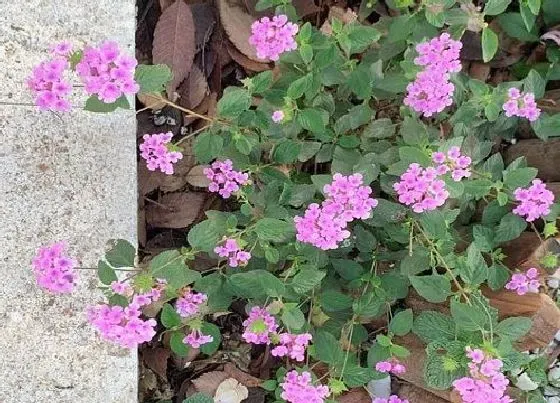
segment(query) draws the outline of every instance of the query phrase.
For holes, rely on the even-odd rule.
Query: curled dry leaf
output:
[[[261,380],[250,375],[244,372],[239,369],[232,363],[226,363],[224,366],[224,370],[230,377],[235,379],[245,386],[249,388],[254,387],[259,387]]]
[[[267,61],[258,58],[254,47],[249,42],[249,38],[251,34],[251,26],[255,18],[247,12],[246,7],[243,0],[218,0],[219,9],[221,22],[231,41],[237,48],[242,53],[251,59],[260,62]]]
[[[226,372],[220,371],[214,371],[210,372],[206,372],[199,377],[191,381],[195,387],[197,391],[205,394],[209,396],[214,396],[218,388],[223,381],[229,378],[229,376]]]
[[[358,389],[352,389],[344,394],[337,398],[337,403],[371,403],[372,397],[368,394],[366,390],[362,388]],[[416,400],[413,401],[416,402]]]
[[[244,400],[249,396],[248,389],[238,381],[234,378],[230,378],[225,380],[219,385],[215,395],[214,396],[214,403],[239,403]]]
[[[549,40],[553,41],[558,45],[560,46],[560,31],[556,30],[552,30],[554,31],[550,31],[542,35],[540,38],[542,41]]]
[[[202,171],[209,166],[205,165],[197,165],[192,168],[189,172],[187,176],[187,182],[193,186],[200,187],[208,187],[210,181]]]
[[[227,46],[227,52],[231,58],[245,69],[255,72],[261,72],[270,69],[270,65],[267,63],[258,62],[253,60],[246,56],[242,53],[229,41],[226,46]]]
[[[207,196],[205,193],[189,192],[177,192],[165,194],[157,200],[157,204],[152,202],[147,202],[146,207],[146,220],[149,226],[160,228],[186,228],[198,218],[206,200]]]
[[[170,356],[170,351],[160,347],[155,348],[146,348],[142,350],[142,358],[146,366],[162,378],[166,379],[167,366],[167,362]]]
[[[178,90],[180,98],[179,99],[179,105],[189,109],[193,109],[199,105],[203,101],[205,96],[210,93],[206,78],[202,72],[197,66],[193,65],[189,75],[181,84]]]
[[[182,1],[177,1],[165,9],[159,19],[154,32],[153,53],[153,64],[167,64],[173,72],[173,79],[168,89],[168,93],[172,93],[187,76],[191,69],[193,63],[195,52],[195,32],[193,18],[190,7]]]

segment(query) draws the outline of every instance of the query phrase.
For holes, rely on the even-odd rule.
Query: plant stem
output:
[[[201,115],[189,109],[180,106],[171,101],[170,101],[165,98],[161,96],[157,97],[155,97],[157,100],[162,102],[189,115],[195,117],[211,122],[214,122],[214,119],[204,115]]]

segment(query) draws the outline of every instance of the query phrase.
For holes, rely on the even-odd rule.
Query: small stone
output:
[[[372,397],[385,398],[390,397],[391,393],[391,379],[388,375],[387,377],[377,380],[373,380],[368,383],[367,388]]]
[[[557,396],[554,396],[546,398],[547,403],[560,403],[560,398]]]
[[[556,278],[550,278],[547,280],[547,284],[549,288],[551,288],[555,289],[559,288],[560,284],[560,279]]]
[[[531,391],[537,389],[539,385],[530,379],[530,378],[527,373],[522,373],[518,378],[516,384],[515,382],[515,386],[524,391]]]
[[[551,396],[559,396],[560,394],[560,390],[557,390],[559,389],[547,385],[547,386],[544,387],[544,391],[543,392],[544,396],[550,397]]]
[[[548,373],[548,379],[551,383],[556,382],[560,379],[560,367],[553,367]]]

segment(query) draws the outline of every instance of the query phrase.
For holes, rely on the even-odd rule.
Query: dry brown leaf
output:
[[[166,103],[160,100],[160,95],[156,93],[138,93],[137,96],[138,100],[147,108],[154,110],[159,110],[165,107]]]
[[[195,27],[195,42],[197,50],[202,48],[209,40],[216,24],[216,17],[214,13],[214,7],[210,3],[206,2],[204,3],[198,3],[190,5]]]
[[[352,389],[346,393],[337,398],[337,403],[371,403],[372,399],[365,389],[361,388],[362,389]],[[416,401],[413,402],[417,403]]]
[[[200,69],[194,64],[189,75],[181,84],[178,90],[180,96],[179,101],[179,105],[183,106],[184,108],[193,109],[199,105],[203,101],[205,96],[209,94],[209,87],[206,78]]]
[[[251,26],[255,18],[246,11],[246,7],[242,0],[218,0],[219,9],[221,22],[231,41],[237,48],[242,53],[251,59],[260,62],[267,61],[258,58],[254,47],[249,42],[249,38],[251,34]]]
[[[541,36],[540,39],[544,41],[545,40],[551,40],[555,42],[556,44],[560,46],[560,31],[556,30],[554,30],[546,33]]]
[[[240,383],[249,388],[252,387],[257,387],[261,384],[261,380],[252,376],[249,374],[242,371],[235,366],[235,364],[229,363],[224,364],[224,371],[231,377],[239,381]]]
[[[176,1],[174,0],[159,0],[159,4],[160,4],[161,11],[163,11],[170,6]]]
[[[154,32],[153,51],[153,64],[167,64],[173,72],[173,79],[168,90],[169,93],[173,93],[180,83],[186,78],[190,71],[193,63],[195,52],[195,32],[193,18],[190,7],[182,1],[178,1],[165,9],[159,19]]]
[[[209,166],[206,165],[197,165],[192,168],[189,172],[187,176],[187,182],[193,186],[200,187],[206,187],[210,184],[210,180],[206,176],[203,171],[203,170]]]
[[[207,197],[207,193],[187,192],[176,192],[163,195],[156,203],[148,202],[146,206],[146,221],[150,226],[160,228],[186,228],[197,219]]]
[[[251,71],[256,72],[261,72],[270,69],[270,65],[267,63],[258,62],[251,59],[246,56],[242,53],[230,42],[226,45],[228,54],[230,55],[232,59],[244,68]]]
[[[222,371],[214,371],[210,372],[206,372],[199,377],[191,381],[198,392],[200,392],[213,397],[217,390],[219,385],[225,380],[229,378],[228,374]]]
[[[167,367],[167,362],[170,356],[170,351],[160,347],[151,349],[147,348],[142,351],[142,357],[145,364],[149,368],[162,378],[166,379]]]
[[[346,9],[336,6],[334,6],[329,9],[329,14],[327,20],[323,24],[320,29],[321,32],[329,36],[333,34],[331,23],[334,17],[339,20],[345,24],[349,24],[358,20],[358,15],[350,8]]]
[[[244,400],[248,398],[249,394],[247,387],[241,384],[235,378],[230,378],[225,380],[219,385],[215,395],[214,396],[214,403],[239,403]]]

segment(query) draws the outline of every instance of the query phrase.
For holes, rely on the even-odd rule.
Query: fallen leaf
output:
[[[258,62],[253,60],[241,53],[231,42],[226,45],[227,51],[230,57],[236,62],[244,68],[251,71],[256,72],[261,72],[266,70],[270,70],[271,66],[267,63]]]
[[[190,5],[195,27],[195,42],[197,50],[201,49],[209,40],[216,24],[216,17],[214,13],[214,8],[207,2],[203,3],[198,3]]]
[[[200,392],[210,396],[214,396],[220,384],[230,376],[222,371],[214,371],[210,372],[206,372],[199,377],[191,381],[198,392]]]
[[[334,6],[329,9],[329,14],[327,20],[323,24],[320,29],[321,32],[329,36],[333,34],[331,23],[334,18],[340,21],[345,25],[357,21],[358,15],[350,8],[346,9],[336,6]]]
[[[199,68],[194,64],[189,75],[181,84],[178,90],[180,98],[179,99],[179,105],[189,109],[193,109],[203,101],[205,96],[209,94],[209,87],[205,76]]]
[[[262,381],[259,379],[254,377],[249,374],[244,372],[236,367],[233,363],[226,363],[223,370],[232,378],[236,379],[242,384],[247,387],[258,387]]]
[[[204,173],[203,170],[209,166],[206,165],[197,165],[192,168],[189,172],[187,176],[187,182],[193,186],[207,188],[210,183],[210,181]]]
[[[237,48],[242,53],[251,59],[260,62],[267,61],[258,58],[254,46],[249,43],[249,38],[251,34],[251,26],[255,18],[247,12],[242,0],[218,0],[219,9],[221,22],[231,41]]]
[[[161,11],[163,11],[170,6],[176,1],[174,0],[159,0],[159,4],[160,4]]]
[[[153,52],[153,64],[167,64],[173,72],[173,78],[168,89],[168,93],[173,93],[180,83],[186,78],[190,71],[193,63],[195,52],[195,32],[193,18],[190,7],[182,1],[177,1],[165,9],[159,19],[154,31]]]
[[[154,93],[138,93],[136,95],[139,101],[147,108],[154,110],[159,110],[165,107],[166,103],[160,100],[160,94]]]
[[[560,46],[560,31],[554,30],[546,33],[541,36],[540,39],[544,41],[545,40],[551,40],[555,42],[556,44]]]
[[[207,197],[207,193],[191,192],[175,192],[173,193],[168,193],[159,198],[156,203],[151,202],[147,202],[146,207],[146,221],[150,226],[158,228],[186,228],[197,219]]]
[[[247,387],[241,384],[235,378],[230,378],[225,380],[219,385],[215,395],[214,396],[214,403],[239,403],[243,400],[247,398],[249,394]]]
[[[362,389],[352,389],[346,393],[342,394],[337,400],[338,403],[371,403],[372,398],[369,394],[365,389],[361,388]]]
[[[167,363],[170,356],[170,351],[160,347],[155,348],[146,348],[142,350],[142,358],[147,367],[162,378],[166,380],[167,370]]]
[[[473,78],[477,79],[481,81],[486,82],[490,75],[490,72],[491,68],[488,64],[480,62],[472,62],[469,69],[469,75]]]
[[[217,93],[211,93],[210,96],[205,97],[201,103],[192,110],[199,115],[205,115],[210,117],[209,110],[212,105],[214,99],[217,99]],[[185,114],[184,124],[187,126],[191,124],[195,121],[199,119],[199,118],[191,116]],[[205,120],[204,123],[206,125],[209,123]]]

